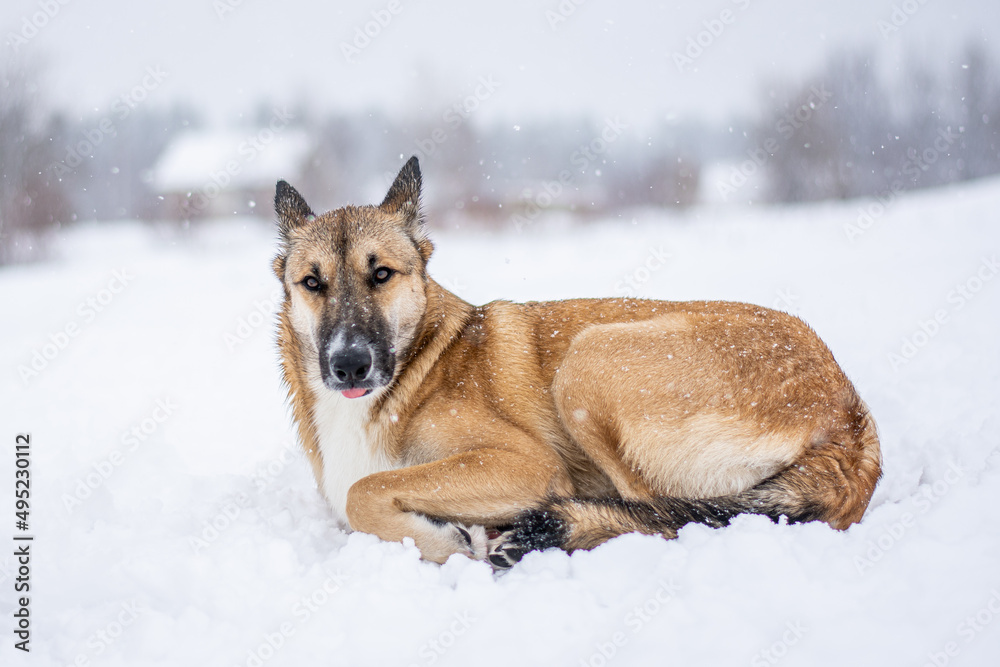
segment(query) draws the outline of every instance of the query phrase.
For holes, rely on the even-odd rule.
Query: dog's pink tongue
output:
[[[342,395],[347,398],[357,398],[363,396],[367,393],[367,390],[362,388],[355,388],[351,389],[342,391]]]

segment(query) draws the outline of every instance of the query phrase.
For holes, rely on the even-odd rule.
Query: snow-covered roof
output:
[[[722,161],[709,164],[703,167],[699,181],[698,201],[705,204],[722,205],[745,205],[766,201],[767,180],[763,169],[751,159],[740,161]]]
[[[190,131],[178,136],[164,151],[153,170],[153,187],[160,192],[198,191],[212,182],[224,188],[271,188],[278,179],[294,177],[300,174],[310,146],[307,135],[302,130],[286,129],[275,132],[269,129],[237,131]]]

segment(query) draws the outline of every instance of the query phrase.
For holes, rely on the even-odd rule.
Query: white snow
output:
[[[587,553],[532,552],[508,574],[496,577],[486,564],[455,556],[444,567],[420,561],[416,548],[338,529],[294,440],[278,374],[271,313],[277,283],[270,272],[274,231],[253,220],[209,222],[185,233],[131,223],[78,228],[61,236],[57,260],[0,270],[5,326],[0,330],[1,404],[0,506],[5,507],[0,555],[0,664],[38,666],[303,665],[995,665],[1000,654],[1000,418],[1000,283],[998,271],[1000,180],[903,196],[851,241],[844,231],[872,201],[785,208],[700,208],[681,215],[650,210],[576,228],[556,217],[517,232],[436,231],[432,273],[471,301],[625,294],[671,299],[742,299],[797,312],[819,331],[871,407],[881,429],[885,472],[864,522],[840,533],[821,524],[775,525],[760,517],[741,517],[728,529],[687,526],[675,542],[630,534]],[[13,439],[20,431],[32,434],[32,653],[17,652],[13,646]],[[20,378],[37,351],[38,376]]]

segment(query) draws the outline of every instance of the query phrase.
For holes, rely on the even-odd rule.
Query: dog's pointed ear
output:
[[[301,195],[293,187],[283,180],[278,180],[276,187],[276,192],[274,202],[275,210],[278,217],[279,230],[283,238],[287,238],[289,234],[294,228],[311,220],[315,215]]]
[[[380,206],[384,210],[394,213],[401,213],[404,218],[406,229],[416,243],[425,262],[429,259],[433,246],[426,233],[425,222],[420,208],[421,189],[422,185],[421,174],[417,157],[413,155],[401,169]]]
[[[419,215],[421,188],[421,175],[417,157],[413,156],[407,161],[398,174],[384,199],[379,207],[395,211],[402,211],[407,214],[415,217]]]

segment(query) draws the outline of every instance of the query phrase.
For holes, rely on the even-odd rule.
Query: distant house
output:
[[[744,206],[758,204],[768,201],[768,182],[760,162],[752,159],[723,161],[711,164],[702,172],[697,200],[702,204]]]
[[[165,149],[153,169],[152,186],[163,200],[162,213],[166,218],[181,220],[239,215],[272,216],[272,201],[276,180],[283,179],[296,183],[304,175],[310,156],[310,143],[304,131],[291,128],[274,131],[267,127],[254,131],[191,131],[178,135]]]

